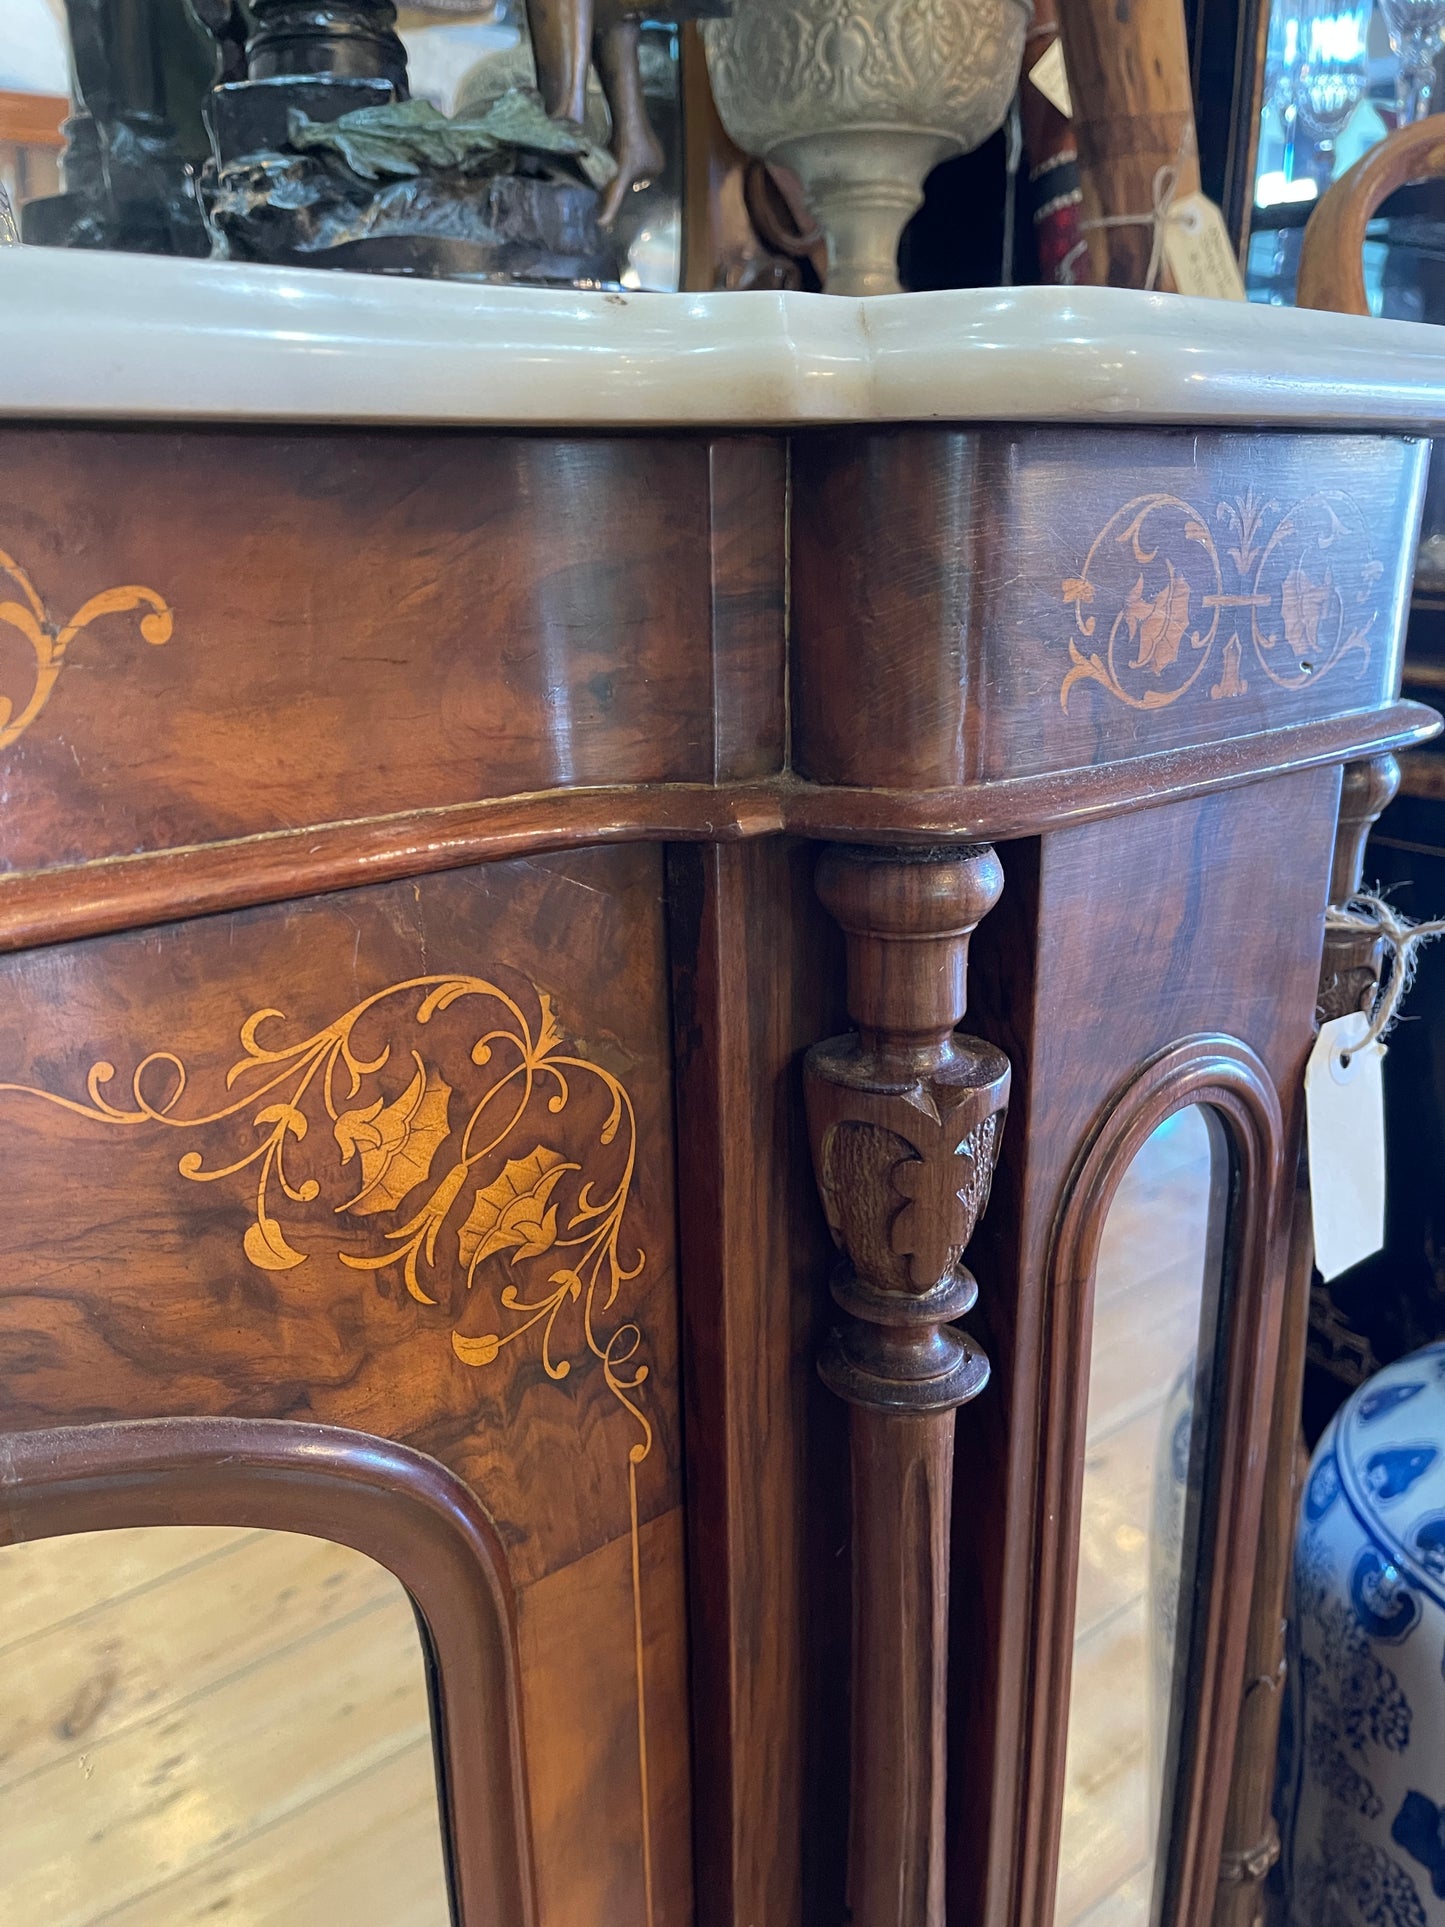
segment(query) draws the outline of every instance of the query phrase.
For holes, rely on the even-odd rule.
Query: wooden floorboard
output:
[[[442,1878],[429,1736],[406,1743],[398,1753],[334,1787],[233,1850],[211,1855],[164,1890],[153,1888],[136,1901],[93,1917],[92,1927],[212,1927],[242,1923],[247,1927],[350,1927],[405,1923],[407,1927],[443,1927],[449,1918]]]
[[[0,1550],[0,1923],[7,1927],[173,1927],[200,1921],[246,1927],[441,1927],[449,1922],[423,1661],[411,1603],[390,1573],[348,1549],[295,1535],[163,1528],[51,1541]]]

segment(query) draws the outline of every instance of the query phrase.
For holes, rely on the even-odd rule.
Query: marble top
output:
[[[484,286],[77,251],[18,248],[0,251],[0,415],[26,417],[613,426],[812,424],[883,421],[1265,424],[1445,431],[1445,328],[1106,289],[1030,287],[856,299],[797,294],[630,295]]]

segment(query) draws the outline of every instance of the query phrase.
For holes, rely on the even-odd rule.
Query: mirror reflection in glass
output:
[[[230,1922],[245,1927],[448,1927],[450,1919],[422,1641],[408,1594],[385,1568],[339,1545],[290,1533],[213,1528],[143,1527],[0,1547],[0,1920],[12,1927],[171,1927]]]
[[[1101,1241],[1095,1281],[1078,1579],[1056,1927],[1152,1927],[1159,1914],[1180,1725],[1187,1701],[1187,1662],[1219,1295],[1228,1159],[1221,1128],[1212,1116],[1193,1106],[1164,1121],[1141,1148],[1114,1195]]]

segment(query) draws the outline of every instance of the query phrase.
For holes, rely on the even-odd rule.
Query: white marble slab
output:
[[[42,249],[0,250],[0,415],[32,417],[632,426],[929,420],[1311,425],[1445,431],[1445,329],[1103,289],[1024,288],[856,299],[790,294],[622,295],[412,282],[373,276]]]

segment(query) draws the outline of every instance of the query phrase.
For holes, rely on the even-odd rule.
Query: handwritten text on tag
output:
[[[1247,297],[1238,264],[1219,207],[1205,196],[1196,192],[1176,200],[1169,209],[1163,239],[1164,258],[1179,294],[1242,301]]]
[[[1384,1242],[1385,1160],[1382,1064],[1385,1048],[1378,1041],[1352,1050],[1368,1032],[1368,1019],[1359,1011],[1324,1024],[1306,1066],[1305,1084],[1310,1178],[1316,1266],[1327,1281],[1379,1250]]]

